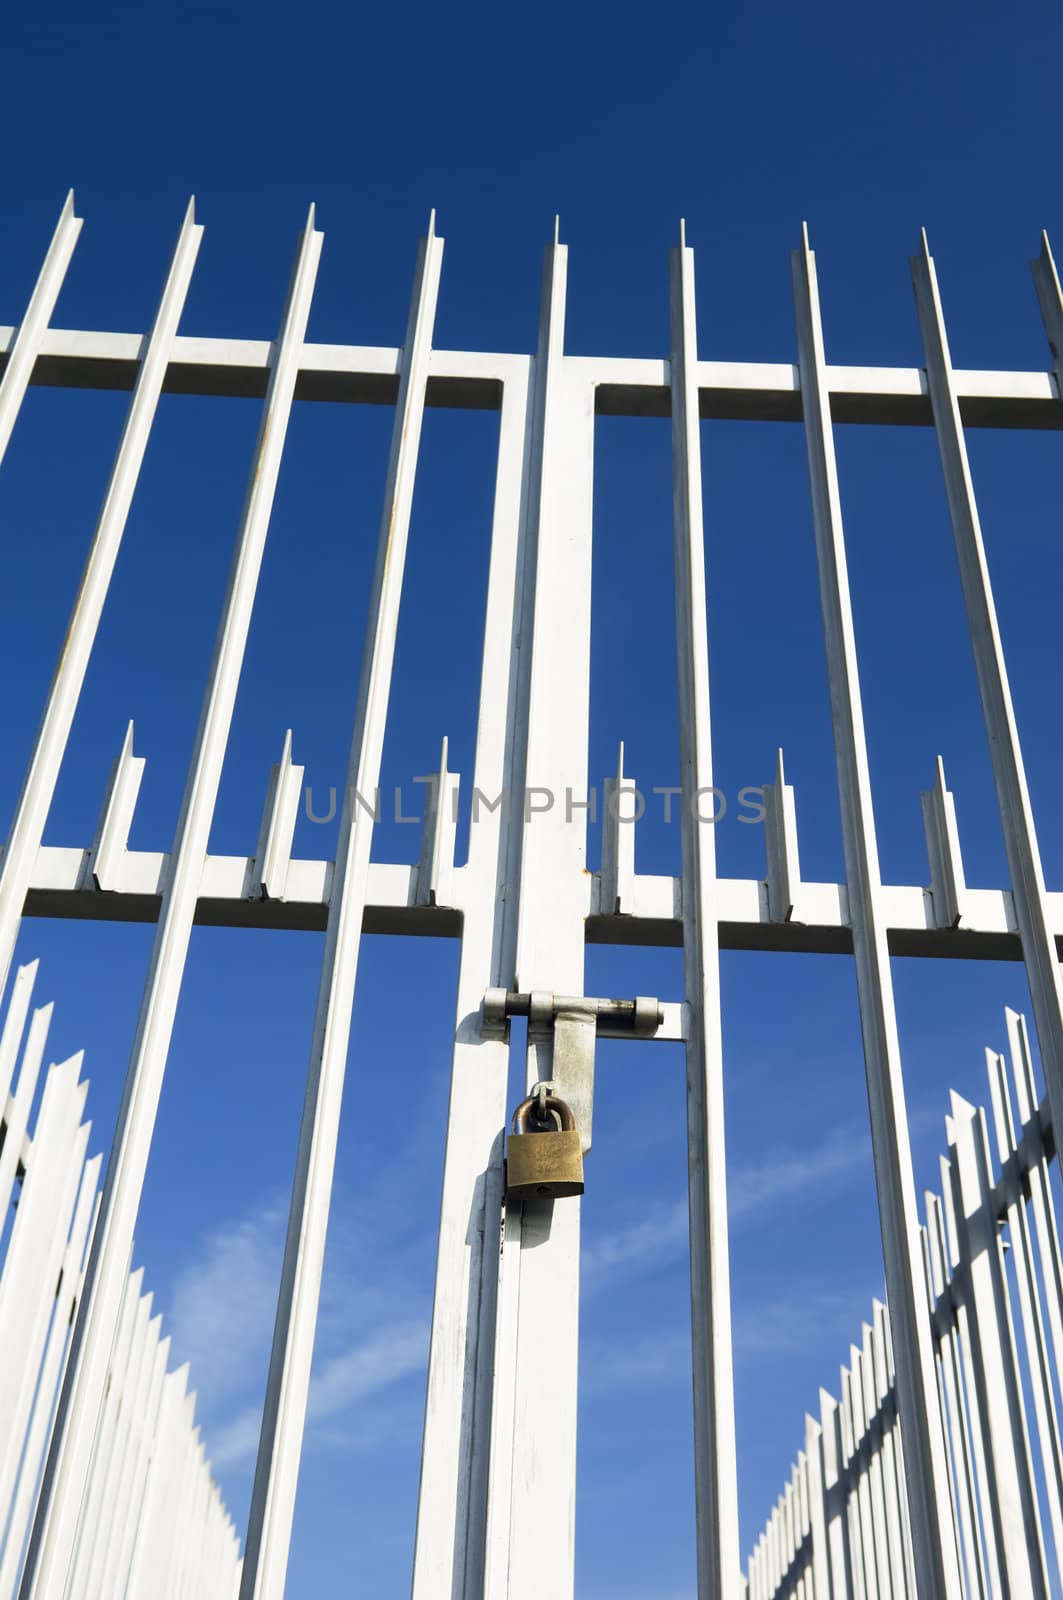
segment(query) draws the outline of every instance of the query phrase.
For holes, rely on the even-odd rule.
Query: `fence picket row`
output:
[[[0,1037],[0,1417],[0,1600],[14,1600],[25,1554],[93,1229],[99,1210],[101,1156],[87,1157],[91,1124],[83,1120],[88,1084],[80,1079],[81,1054],[47,1068],[34,1121],[32,1114],[52,1006],[39,1008],[26,1028],[36,963],[20,968],[10,994]],[[128,1593],[156,1600],[235,1600],[242,1567],[238,1538],[194,1426],[195,1397],[186,1393],[187,1367],[168,1371],[170,1345],[139,1270],[129,1274],[86,1486],[85,1505],[64,1590],[67,1600],[111,1600]]]
[[[1063,1317],[1059,1241],[1050,1173],[1056,1155],[1048,1100],[1037,1101],[1025,1018],[1007,1011],[1008,1056],[986,1050],[990,1113],[953,1094],[946,1123],[949,1151],[940,1161],[941,1192],[926,1192],[920,1231],[957,1546],[961,1556],[963,1594],[970,1600],[994,1600],[998,1595],[1059,1595],[1063,1590],[1063,1438],[1060,1427]],[[808,1595],[817,1600],[908,1600],[916,1595],[888,1309],[877,1299],[839,1378],[839,1400],[821,1388],[819,1419],[805,1415],[805,1445],[798,1453],[786,1488],[747,1559],[750,1600],[780,1600]],[[786,1504],[786,1535],[777,1561],[779,1508]]]

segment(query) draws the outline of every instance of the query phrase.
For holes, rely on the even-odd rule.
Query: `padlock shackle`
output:
[[[558,1118],[561,1131],[573,1131],[576,1127],[575,1117],[569,1105],[557,1095],[548,1093],[542,1097],[541,1105],[544,1112],[551,1112]],[[534,1093],[518,1105],[513,1116],[513,1134],[524,1134],[529,1132],[527,1125],[533,1110],[538,1109],[540,1102],[539,1096]]]

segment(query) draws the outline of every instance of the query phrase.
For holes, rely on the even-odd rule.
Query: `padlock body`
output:
[[[507,1194],[511,1199],[548,1195],[558,1199],[584,1193],[582,1144],[579,1129],[574,1129],[509,1134],[507,1141]]]

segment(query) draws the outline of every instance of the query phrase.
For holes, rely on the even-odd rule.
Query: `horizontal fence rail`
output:
[[[129,403],[68,626],[0,860],[0,991],[27,916],[155,925],[115,1137],[98,1198],[85,1162],[76,1064],[51,1069],[44,1088],[58,1152],[45,1185],[67,1220],[23,1269],[11,1229],[12,1269],[38,1289],[0,1292],[0,1400],[22,1429],[0,1465],[7,1590],[25,1600],[238,1592],[239,1600],[280,1600],[285,1590],[346,1068],[362,933],[453,938],[460,948],[412,1591],[418,1600],[573,1600],[581,1208],[507,1199],[503,1152],[512,1051],[529,1088],[545,1078],[582,1109],[581,1144],[590,1147],[594,1036],[625,1033],[583,996],[587,943],[683,948],[683,993],[663,1000],[652,1037],[685,1045],[698,1600],[781,1594],[1036,1595],[1052,1593],[1063,1528],[1058,1379],[1063,1343],[1060,1258],[1048,1174],[1063,1098],[1063,893],[1046,887],[966,443],[968,428],[1063,429],[1058,370],[985,372],[953,368],[935,266],[925,239],[911,266],[924,368],[835,366],[825,340],[815,256],[805,232],[793,257],[796,361],[724,363],[699,356],[694,257],[683,230],[671,258],[669,351],[659,359],[573,356],[566,351],[567,248],[556,234],[546,248],[535,353],[450,351],[434,346],[444,247],[433,218],[419,250],[402,345],[323,344],[307,339],[324,241],[312,207],[299,237],[282,318],[266,339],[207,338],[180,330],[205,231],[188,205],[149,330],[117,333],[50,326],[82,225],[68,197],[21,322],[0,328],[0,458],[33,386],[127,391]],[[851,954],[856,982],[891,1326],[878,1304],[743,1578],[740,1559],[732,1363],[720,950]],[[195,925],[325,932],[244,1562],[208,1474],[186,1397],[129,1260]],[[939,451],[1008,864],[1008,883],[971,888],[943,762],[925,776],[926,884],[882,882],[834,430],[839,423],[932,427]],[[846,881],[802,877],[799,802],[779,750],[751,795],[764,816],[763,877],[719,877],[713,833],[689,809],[714,781],[706,599],[714,592],[699,419],[799,423],[806,446]],[[45,844],[45,833],[163,394],[242,397],[260,419],[175,835],[130,848],[146,762],[158,756],[117,707],[120,744],[93,838]],[[392,407],[392,428],[344,790],[335,860],[292,856],[303,778],[297,731],[278,727],[261,820],[247,818],[247,855],[208,852],[292,415],[304,400]],[[587,862],[595,421],[600,415],[671,418],[682,861],[678,875],[636,872],[636,826],[607,805],[599,864]],[[388,799],[381,778],[424,414],[431,406],[496,411],[498,427],[472,794],[484,807],[459,864],[455,802],[463,788],[444,743],[413,866],[370,859]],[[1012,1018],[1013,1072],[992,1079],[995,1177],[981,1112],[955,1101],[943,1191],[919,1224],[891,970],[894,956],[1023,961],[1046,1094],[1035,1099],[1023,1026]],[[0,1183],[29,1185],[48,1161],[19,1080],[5,1116]],[[1046,240],[1034,276],[1052,360],[1063,342],[1063,295]],[[511,1044],[506,1011],[486,1013],[487,992],[529,996],[527,1037]],[[621,749],[609,795],[639,794]],[[24,972],[12,984],[9,1017],[28,1007]],[[34,1016],[23,1059],[43,1049],[43,1024]],[[52,1302],[61,1262],[67,1312]],[[552,1383],[536,1382],[549,1347]]]
[[[91,1125],[83,1119],[89,1085],[80,1077],[82,1054],[49,1066],[42,1076],[52,1005],[30,1010],[37,962],[17,970],[0,1035],[0,1600],[13,1600],[17,1590],[60,1385],[70,1350],[70,1331],[82,1297],[86,1256],[99,1213],[101,1156],[87,1157]],[[126,1276],[85,1493],[85,1512],[74,1542],[64,1593],[77,1600],[157,1596],[159,1600],[234,1600],[242,1566],[238,1535],[215,1483],[195,1419],[195,1394],[188,1391],[188,1365],[170,1371],[170,1339],[164,1338],[140,1269]]]

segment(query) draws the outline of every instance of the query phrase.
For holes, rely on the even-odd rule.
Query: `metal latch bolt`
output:
[[[664,1008],[656,998],[639,996],[629,1000],[560,995],[547,991],[516,992],[492,987],[485,992],[482,1010],[485,1027],[504,1029],[512,1016],[527,1016],[530,1045],[543,1042],[545,1036],[550,1036],[549,1071],[541,1074],[572,1110],[584,1153],[591,1147],[595,1040],[600,1030],[637,1037],[653,1037],[664,1023]]]

